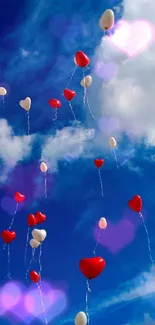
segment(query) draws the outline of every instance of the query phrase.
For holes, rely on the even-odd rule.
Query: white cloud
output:
[[[17,163],[30,155],[31,151],[32,140],[32,136],[14,136],[12,128],[8,124],[6,120],[4,119],[0,119],[0,158],[5,166],[3,176],[3,180],[5,177],[7,172],[11,169],[16,166]]]
[[[97,50],[97,57],[103,58],[103,62],[107,58],[110,60],[115,61],[119,67],[118,72],[114,78],[106,86],[102,87],[100,99],[101,101],[101,108],[104,115],[108,117],[112,116],[118,118],[119,122],[119,128],[115,132],[116,137],[122,131],[128,132],[131,135],[135,136],[139,139],[144,136],[149,144],[155,144],[155,130],[154,126],[155,116],[155,57],[155,41],[152,42],[145,51],[133,58],[127,58],[125,54],[109,43],[109,41],[104,38]],[[155,18],[154,14],[155,8],[155,3],[150,0],[124,0],[124,14],[122,18],[128,21],[133,21],[141,19],[155,25]],[[136,32],[136,28],[132,30],[131,41],[133,40]],[[143,33],[138,36],[144,38]]]
[[[63,160],[67,162],[78,159],[80,157],[87,157],[91,155],[90,149],[88,141],[93,139],[95,135],[95,131],[92,129],[85,129],[82,127],[79,126],[75,127],[66,127],[61,130],[58,130],[55,135],[48,136],[47,140],[46,140],[44,146],[43,144],[42,159],[43,161],[47,162],[47,164],[51,166],[52,170],[53,170],[57,169],[57,165],[59,161]]]
[[[106,294],[104,293],[100,294],[100,298],[99,298],[95,301],[94,302],[94,307],[96,304],[96,307],[92,311],[92,315],[93,313],[102,312],[104,308],[105,309],[109,308],[110,307],[114,307],[114,310],[121,308],[125,305],[134,301],[138,299],[146,299],[152,297],[155,293],[155,270],[153,269],[149,272],[144,272],[130,281],[129,281],[122,285],[117,288],[108,298],[102,299],[102,297]]]

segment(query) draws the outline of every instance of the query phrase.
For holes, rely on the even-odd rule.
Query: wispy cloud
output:
[[[42,160],[46,162],[51,168],[52,171],[56,170],[58,166],[58,162],[61,161],[71,162],[81,157],[90,157],[91,155],[91,147],[89,147],[89,141],[94,139],[95,133],[96,132],[92,129],[86,129],[83,127],[77,126],[79,127],[66,127],[61,130],[58,130],[55,135],[48,136],[43,146],[42,155]]]
[[[0,119],[0,158],[3,164],[4,168],[1,178],[1,181],[5,179],[9,171],[13,169],[19,161],[21,161],[24,159],[29,157],[31,153],[31,150],[33,142],[34,136],[15,136],[13,132],[12,128],[5,119]]]

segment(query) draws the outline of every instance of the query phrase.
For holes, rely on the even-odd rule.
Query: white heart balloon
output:
[[[82,86],[86,88],[88,88],[92,83],[92,77],[89,75],[86,76],[82,79],[80,83],[81,85]]]
[[[1,96],[5,96],[7,93],[7,91],[4,87],[0,87],[0,94]]]
[[[45,239],[47,235],[46,231],[42,229],[41,230],[39,229],[34,229],[32,232],[32,234],[33,238],[39,242],[43,242]]]
[[[40,242],[39,242],[35,239],[31,239],[29,243],[31,247],[36,249],[40,244]]]
[[[27,111],[29,111],[31,107],[31,98],[28,97],[23,100],[20,100],[19,105],[24,109]]]
[[[78,313],[75,318],[75,324],[78,325],[86,325],[87,323],[87,317],[85,313],[81,311],[81,312]]]

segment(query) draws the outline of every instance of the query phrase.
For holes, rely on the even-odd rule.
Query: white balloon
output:
[[[0,96],[5,96],[7,94],[7,90],[3,87],[0,87]]]
[[[27,111],[29,111],[31,107],[31,98],[28,97],[23,100],[20,100],[19,105],[24,109]]]
[[[92,77],[89,75],[86,76],[82,79],[80,83],[81,85],[82,86],[86,88],[88,88],[92,83]]]
[[[40,242],[39,242],[35,239],[31,239],[29,243],[31,247],[36,249],[40,244]]]
[[[113,28],[114,24],[114,13],[111,9],[107,9],[107,11],[106,9],[100,18],[99,23],[100,28],[105,31],[107,30],[111,30],[109,29]]]
[[[117,145],[116,139],[114,137],[110,137],[109,140],[109,144],[111,148],[115,148]]]
[[[33,238],[39,242],[43,242],[45,239],[47,235],[46,231],[42,229],[41,230],[39,229],[34,229],[32,232],[32,234]]]
[[[78,313],[75,318],[75,324],[78,325],[86,325],[87,323],[87,317],[85,313],[81,311],[81,312]]]

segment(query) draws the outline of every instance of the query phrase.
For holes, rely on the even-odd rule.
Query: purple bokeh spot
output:
[[[0,202],[0,205],[2,209],[10,215],[13,215],[15,211],[16,207],[16,203],[14,199],[7,197],[3,197]],[[21,202],[18,206],[17,212],[23,208],[25,204],[25,202]]]
[[[117,74],[118,70],[118,65],[114,62],[110,62],[106,63],[99,61],[95,64],[94,73],[95,71],[96,75],[103,79],[106,83],[108,82]]]
[[[119,122],[117,118],[115,117],[109,118],[103,117],[98,120],[98,126],[100,130],[101,131],[108,135],[111,135],[112,137],[112,132],[113,132],[119,129]]]
[[[116,253],[122,249],[127,245],[133,240],[135,235],[135,231],[136,227],[128,220],[127,219],[123,219],[115,225],[109,222],[107,227],[103,232],[102,230],[101,235],[99,241],[100,244],[108,248],[108,250],[112,252],[112,253]],[[100,230],[98,226],[98,224],[95,229],[95,237],[97,240]]]
[[[28,289],[23,285],[17,282],[12,282],[12,281],[1,287],[0,292],[0,314],[6,314],[7,318],[13,321],[13,315],[14,319],[22,321],[28,324],[35,318],[40,319],[44,324],[44,317],[46,316],[49,321],[63,312],[67,305],[67,301],[65,293],[61,290],[54,288],[47,282],[42,282],[41,285],[42,296],[45,308],[45,315],[44,314],[43,307],[41,302],[41,298],[38,290],[37,285],[33,284]]]

